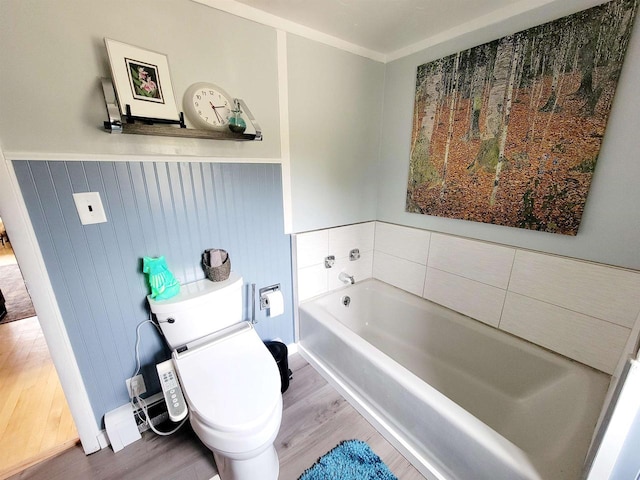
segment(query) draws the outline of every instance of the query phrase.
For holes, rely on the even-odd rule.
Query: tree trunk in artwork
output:
[[[430,144],[432,135],[434,130],[435,120],[438,106],[440,102],[440,96],[442,88],[442,79],[443,75],[441,62],[433,73],[425,83],[424,94],[425,94],[426,102],[424,108],[424,114],[421,125],[421,136],[426,139],[428,144]]]
[[[595,52],[596,38],[593,36],[587,36],[586,41],[579,46],[578,63],[579,69],[582,74],[581,84],[575,94],[587,98],[591,96],[593,92],[593,72],[595,65]]]
[[[543,100],[544,84],[544,80],[546,73],[546,63],[542,51],[544,50],[540,40],[534,39],[531,46],[530,53],[531,57],[530,64],[530,70],[529,74],[532,79],[531,92],[529,106],[529,117],[528,128],[526,138],[529,141],[526,148],[527,154],[534,143],[532,142],[536,135],[536,128],[540,109],[540,105]]]
[[[439,61],[429,65],[429,70],[423,71],[421,81],[418,86],[420,93],[420,103],[416,105],[415,114],[416,119],[422,118],[411,152],[410,161],[410,189],[425,183],[440,183],[440,173],[432,166],[430,155],[431,140],[435,127],[438,108],[441,102],[443,87],[443,63]]]
[[[551,92],[544,106],[540,108],[540,112],[554,112],[555,107],[557,103],[557,94],[559,79],[562,66],[561,61],[557,56],[554,62],[551,87]]]
[[[472,175],[480,168],[490,172],[494,172],[499,161],[499,143],[504,117],[504,104],[511,71],[510,67],[514,49],[514,36],[509,36],[500,40],[497,49],[492,72],[492,81],[488,96],[482,141],[475,159],[467,168]]]
[[[499,141],[499,156],[489,204],[493,206],[495,203],[500,181],[500,177],[505,160],[505,147],[511,111],[514,88],[518,66],[520,62],[521,42],[515,42],[515,46],[512,50],[511,67],[509,72],[504,104],[504,112]]]
[[[605,87],[600,83],[605,83],[611,79],[619,76],[619,70],[622,64],[623,52],[627,49],[628,38],[625,34],[630,28],[637,4],[633,3],[633,8],[617,2],[613,2],[607,5],[607,16],[600,22],[598,35],[588,36],[581,49],[578,63],[582,76],[581,83],[575,94],[582,97],[585,101],[581,113],[586,116],[593,116],[597,104]],[[609,75],[600,75],[601,81],[597,82],[594,76],[594,70],[598,67],[602,67],[601,70],[608,69],[613,64],[615,71],[609,71]],[[615,45],[616,49],[607,49],[604,45]]]
[[[569,54],[573,47],[576,36],[574,26],[563,31],[558,44],[562,47],[555,50],[553,77],[552,83],[556,83],[552,87],[552,93],[545,106],[539,110],[546,113],[558,113],[559,107],[560,96],[563,86],[568,62]],[[543,142],[547,141],[554,115],[547,115],[545,127],[541,137]],[[556,76],[558,79],[556,82]]]
[[[471,107],[468,137],[470,139],[476,139],[480,138],[480,118],[483,100],[484,83],[486,72],[486,64],[480,64],[475,67],[471,83],[470,94],[470,102]]]
[[[575,26],[572,25],[565,28],[560,35],[560,37],[553,49],[551,92],[544,106],[540,108],[541,112],[549,113],[547,112],[555,113],[559,102],[560,92],[567,68],[569,64],[570,54],[574,47],[575,41],[578,36],[575,31]]]
[[[458,73],[460,57],[459,51],[456,55],[454,65],[451,90],[448,95],[450,100],[449,111],[448,129],[444,155],[442,173],[441,190],[440,194],[441,198],[444,196],[446,188],[446,178],[448,161],[451,143],[453,137],[455,120],[455,115],[458,93]]]
[[[496,138],[500,134],[504,113],[504,104],[506,97],[505,93],[509,82],[512,59],[514,48],[514,36],[502,38],[498,46],[493,73],[493,80],[489,95],[489,99],[485,124],[485,135],[489,138]]]

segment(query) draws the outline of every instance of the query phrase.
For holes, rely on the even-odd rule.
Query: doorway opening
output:
[[[36,316],[35,310],[26,286],[7,233],[1,218],[0,219],[0,324],[3,324]]]
[[[3,387],[3,394],[0,398],[0,478],[5,478],[73,446],[79,441],[77,432],[37,317],[13,250],[10,239],[0,218],[0,383]]]

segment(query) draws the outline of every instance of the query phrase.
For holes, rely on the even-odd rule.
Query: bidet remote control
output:
[[[187,414],[187,406],[173,365],[173,361],[170,359],[156,365],[165,400],[167,405],[169,418],[172,422],[177,422],[183,419]]]

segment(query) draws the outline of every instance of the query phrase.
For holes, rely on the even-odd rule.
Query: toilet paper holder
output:
[[[262,310],[270,308],[269,301],[267,294],[279,291],[281,290],[280,284],[275,284],[270,286],[261,288],[259,289],[260,309]]]

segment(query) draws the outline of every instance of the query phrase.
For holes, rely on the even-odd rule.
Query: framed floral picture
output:
[[[126,116],[128,104],[132,116],[155,119],[179,121],[179,115],[176,104],[169,72],[168,60],[166,55],[106,38],[105,42],[111,67],[113,81],[121,113]]]

